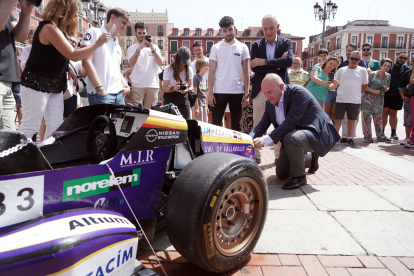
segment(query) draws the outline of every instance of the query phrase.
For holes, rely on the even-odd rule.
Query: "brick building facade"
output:
[[[386,57],[390,58],[395,61],[396,57],[400,52],[405,51],[411,56],[414,52],[414,28],[410,28],[391,26],[387,20],[356,20],[343,26],[327,27],[325,34],[325,46],[331,54],[338,54],[342,56],[346,59],[346,45],[350,43],[355,43],[360,51],[364,43],[371,43],[373,46],[373,53],[372,57],[378,61]],[[314,64],[318,63],[317,53],[321,46],[321,34],[309,37],[309,42],[307,56],[304,60],[304,64],[308,68],[312,68]]]
[[[180,47],[185,46],[192,50],[192,46],[195,41],[200,41],[203,47],[204,53],[205,56],[209,57],[211,47],[223,39],[222,35],[220,30],[214,30],[213,28],[209,28],[206,30],[199,28],[192,30],[189,28],[185,28],[181,30],[177,28],[172,28],[168,36],[169,51],[168,54],[168,63],[171,63],[172,58]],[[261,27],[249,27],[242,31],[238,31],[236,27],[235,28],[236,39],[246,44],[250,51],[253,42],[261,39],[264,35]],[[293,52],[295,56],[302,57],[302,40],[306,38],[282,33],[278,29],[278,35],[292,40],[293,46]]]

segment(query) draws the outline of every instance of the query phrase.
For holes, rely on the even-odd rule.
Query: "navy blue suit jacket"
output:
[[[274,73],[279,75],[282,79],[285,84],[289,84],[290,83],[287,69],[292,66],[293,60],[293,55],[292,44],[291,40],[278,36],[277,39],[275,53],[273,59],[267,59],[266,50],[266,39],[264,38],[254,42],[252,45],[251,56],[251,60],[258,58],[266,59],[266,62],[264,66],[257,66],[251,69],[255,74],[253,81],[252,92],[252,99],[257,96],[261,89],[261,83],[265,76],[269,73]],[[282,58],[281,57],[285,52],[289,52],[287,56]]]
[[[272,123],[275,129],[269,135],[272,139],[274,143],[280,142],[284,135],[296,129],[304,131],[308,139],[311,146],[316,154],[320,156],[325,156],[333,147],[337,141],[341,138],[328,115],[324,112],[319,104],[312,94],[304,87],[292,84],[285,85],[284,98],[284,104],[285,120],[281,125],[277,125],[275,109],[274,105],[267,101],[265,112],[260,122],[249,135],[253,138],[262,137]]]

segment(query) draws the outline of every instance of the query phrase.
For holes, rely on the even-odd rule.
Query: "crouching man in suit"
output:
[[[318,160],[319,156],[325,156],[333,147],[337,141],[341,138],[334,126],[331,120],[322,109],[316,100],[310,92],[302,86],[287,84],[285,85],[281,78],[275,74],[268,74],[263,80],[261,84],[261,89],[267,99],[265,111],[263,116],[260,122],[249,135],[253,138],[255,148],[261,148],[272,143],[282,142],[282,147],[276,169],[276,174],[278,178],[285,179],[291,176],[290,180],[285,183],[282,188],[286,190],[295,189],[306,184],[305,165],[306,159],[312,159],[310,163],[309,173],[314,173],[319,169]],[[275,129],[267,135],[263,136],[272,123]]]

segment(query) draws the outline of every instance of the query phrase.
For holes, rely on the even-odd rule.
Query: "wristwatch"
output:
[[[246,93],[248,94],[244,93],[243,96],[248,96],[250,94]]]

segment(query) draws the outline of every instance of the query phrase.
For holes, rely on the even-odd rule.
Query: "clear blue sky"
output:
[[[238,29],[245,28],[249,26],[260,26],[262,17],[266,14],[272,13],[277,16],[283,33],[289,33],[293,35],[307,37],[304,41],[304,46],[308,45],[308,40],[309,36],[322,32],[322,23],[316,21],[313,12],[313,7],[317,1],[311,0],[282,1],[277,0],[235,1],[212,0],[208,1],[173,1],[169,0],[145,1],[117,0],[100,0],[107,6],[113,7],[118,6],[129,11],[150,12],[153,8],[155,12],[164,12],[167,7],[169,15],[169,22],[174,23],[174,26],[180,29],[187,27],[193,29],[197,27],[205,28],[207,26],[215,29],[219,28],[218,23],[221,18],[226,15],[232,16]],[[351,21],[359,19],[371,19],[388,20],[391,25],[410,28],[414,28],[414,22],[411,17],[414,11],[414,0],[336,0],[331,2],[338,4],[338,11],[335,17],[334,21],[326,21],[326,25],[336,26],[346,24],[348,20]],[[318,1],[321,6],[323,1]]]

